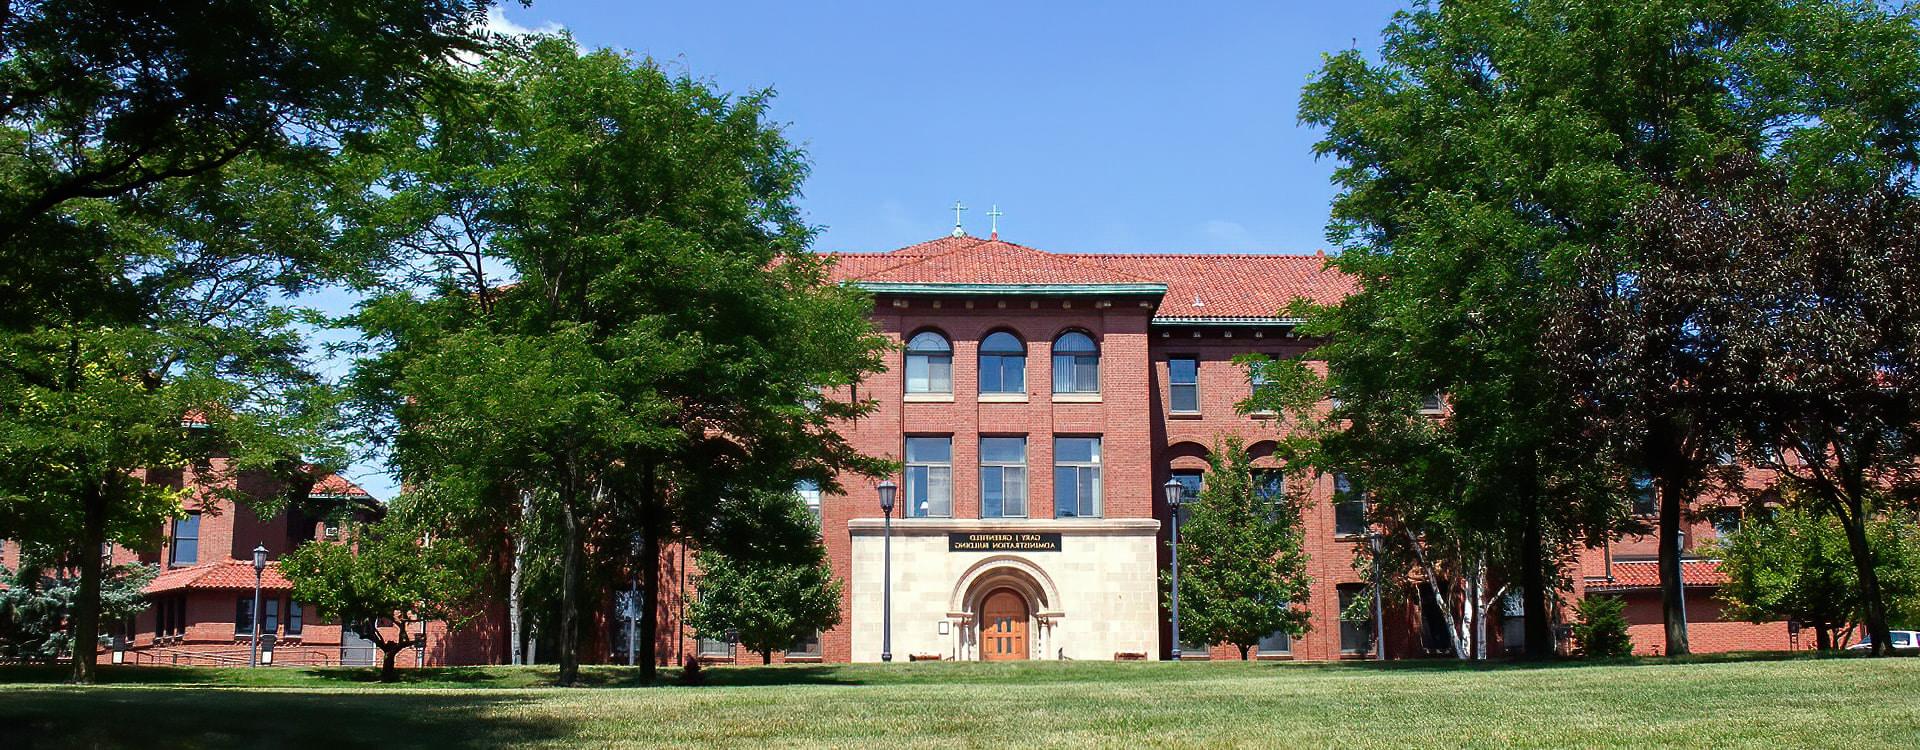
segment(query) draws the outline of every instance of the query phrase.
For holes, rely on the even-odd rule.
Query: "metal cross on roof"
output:
[[[953,207],[955,215],[955,223],[952,235],[954,237],[962,237],[966,236],[961,219],[961,212],[968,210],[961,202],[956,201]]]
[[[986,214],[990,219],[990,239],[997,239],[997,219],[1004,214],[998,210],[996,203],[990,207],[990,211]]]

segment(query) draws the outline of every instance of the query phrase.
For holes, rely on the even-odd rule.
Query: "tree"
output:
[[[343,5],[260,0],[166,3],[128,3],[109,0],[26,0],[8,3],[0,23],[0,127],[9,145],[0,166],[0,252],[11,287],[1,319],[13,324],[42,297],[80,298],[105,289],[85,277],[85,250],[42,242],[55,227],[75,220],[57,210],[70,201],[122,197],[166,182],[215,172],[243,155],[278,152],[293,156],[325,150],[339,138],[438,85],[454,56],[479,52],[486,3],[469,0],[381,0]]]
[[[878,473],[886,464],[854,452],[833,427],[872,408],[820,397],[879,369],[887,343],[870,326],[870,299],[854,289],[827,284],[823,261],[805,250],[812,233],[793,206],[805,161],[764,118],[768,93],[735,98],[607,51],[582,54],[569,39],[540,39],[513,45],[474,74],[480,101],[445,101],[376,155],[387,186],[368,195],[368,216],[405,215],[403,232],[364,235],[391,252],[401,281],[365,306],[357,320],[373,343],[355,384],[375,423],[398,430],[391,447],[405,479],[451,500],[441,505],[453,527],[522,528],[520,505],[555,524],[557,546],[530,552],[562,561],[558,637],[563,685],[577,677],[579,616],[614,569],[589,567],[586,550],[629,550],[646,592],[660,591],[660,554],[668,541],[719,547],[744,534],[720,535],[734,520],[757,518],[735,506],[808,477],[830,492],[840,471]],[[640,657],[647,680],[656,662],[657,606],[642,606]]]
[[[1632,655],[1632,642],[1628,631],[1630,623],[1624,614],[1625,600],[1618,597],[1596,595],[1583,598],[1578,606],[1579,621],[1573,626],[1573,636],[1578,643],[1583,656],[1587,658],[1614,658]]]
[[[456,538],[434,538],[401,522],[385,521],[355,528],[342,542],[310,541],[279,559],[280,570],[293,585],[292,597],[313,605],[324,616],[339,620],[344,627],[373,642],[382,653],[381,682],[396,681],[395,658],[400,652],[419,645],[418,630],[428,620],[446,621],[451,629],[459,627],[472,617],[464,608],[475,590],[476,560],[472,551]]]
[[[1364,438],[1406,431],[1421,398],[1444,392],[1450,416],[1429,450],[1448,453],[1462,479],[1457,504],[1477,528],[1498,531],[1526,605],[1527,651],[1543,656],[1550,647],[1549,609],[1571,549],[1619,531],[1623,479],[1634,467],[1594,461],[1606,433],[1580,399],[1584,384],[1559,370],[1547,329],[1556,308],[1576,298],[1575,258],[1618,231],[1629,210],[1661,184],[1683,183],[1714,155],[1761,148],[1814,179],[1841,181],[1916,160],[1915,80],[1920,78],[1912,12],[1856,2],[1653,2],[1632,4],[1468,0],[1421,4],[1395,17],[1376,63],[1355,49],[1330,56],[1302,93],[1301,120],[1326,130],[1315,152],[1340,160],[1329,237],[1344,249],[1330,262],[1356,279],[1360,290],[1301,329],[1333,338],[1322,350],[1342,407],[1334,411]]]
[[[1860,592],[1844,532],[1833,518],[1792,508],[1779,509],[1769,520],[1745,523],[1738,532],[1717,542],[1713,553],[1721,558],[1720,567],[1728,579],[1718,594],[1728,604],[1727,615],[1755,622],[1794,620],[1814,629],[1818,649],[1827,650],[1835,647],[1835,633],[1857,621],[1860,608]]]
[[[806,563],[738,561],[723,553],[703,551],[695,555],[699,574],[696,598],[688,612],[687,621],[703,638],[734,632],[740,644],[761,655],[764,663],[770,663],[772,651],[790,649],[798,640],[839,624],[842,586],[834,579],[821,547],[819,562]]]
[[[69,626],[80,588],[73,566],[54,563],[41,551],[23,546],[20,566],[8,575],[4,587],[0,587],[0,657],[51,663],[63,655],[90,649],[97,644],[73,648],[77,631]],[[101,617],[105,621],[119,621],[133,616],[149,607],[144,589],[157,573],[156,565],[121,564],[103,572],[100,590]],[[104,635],[98,645],[108,645]]]
[[[308,372],[297,331],[304,314],[283,303],[359,266],[329,242],[327,158],[375,116],[437,86],[456,53],[477,50],[484,3],[399,0],[321,8],[289,3],[234,0],[211,3],[26,2],[7,4],[0,20],[0,196],[0,453],[10,465],[0,473],[0,536],[50,545],[78,563],[80,583],[71,624],[85,643],[99,627],[100,545],[148,546],[175,503],[164,491],[142,486],[135,471],[175,467],[215,452],[232,455],[238,470],[267,469],[297,484],[307,460],[329,464],[340,456],[324,440],[330,396]],[[92,681],[94,652],[76,649],[73,679]]]
[[[1209,470],[1196,500],[1186,505],[1180,538],[1181,575],[1179,581],[1183,637],[1189,633],[1206,643],[1228,643],[1237,646],[1244,661],[1251,647],[1270,634],[1281,630],[1296,638],[1308,630],[1310,613],[1303,605],[1309,600],[1311,582],[1302,545],[1301,511],[1305,507],[1298,494],[1262,492],[1256,487],[1252,463],[1242,439],[1227,436],[1209,457]]]

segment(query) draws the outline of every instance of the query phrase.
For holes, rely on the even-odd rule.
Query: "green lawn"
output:
[[[1709,659],[1677,664],[1650,660],[1597,665],[1574,663],[1466,668],[1451,664],[1119,663],[921,664],[718,668],[705,688],[637,688],[626,668],[589,668],[593,689],[544,688],[549,668],[479,668],[412,671],[401,686],[376,686],[359,670],[110,668],[103,686],[83,690],[50,683],[57,671],[0,667],[0,748],[79,747],[187,747],[714,746],[792,747],[1283,746],[1295,747],[1612,746],[1920,748],[1920,659],[1801,658],[1784,660]]]

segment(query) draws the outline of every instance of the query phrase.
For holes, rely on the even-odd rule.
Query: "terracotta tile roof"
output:
[[[336,474],[329,474],[314,484],[309,494],[315,496],[354,497],[371,498],[371,494],[349,480]]]
[[[1321,303],[1333,303],[1354,292],[1353,279],[1328,268],[1324,254],[1302,255],[1270,254],[1158,254],[1052,253],[995,239],[949,236],[886,253],[835,253],[831,279],[844,282],[991,284],[1122,284],[1157,283],[1168,287],[1155,319],[1171,321],[1205,319],[1268,319],[1279,317],[1281,309],[1297,297]]]
[[[255,584],[255,574],[250,560],[221,560],[163,572],[145,587],[144,593],[151,594],[182,590],[213,590],[252,589]],[[270,562],[262,573],[261,584],[264,590],[284,591],[291,589],[291,583],[278,571],[277,562]]]
[[[1660,581],[1657,561],[1647,560],[1615,561],[1612,565],[1613,581],[1591,578],[1585,583],[1588,591],[1619,591],[1645,589],[1658,589]],[[1685,586],[1694,587],[1718,586],[1727,582],[1727,576],[1721,571],[1719,560],[1691,559],[1682,561],[1682,576]]]

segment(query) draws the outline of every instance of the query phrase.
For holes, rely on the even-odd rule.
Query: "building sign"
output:
[[[1045,533],[1017,532],[967,532],[949,534],[949,552],[1044,552],[1061,550],[1062,536],[1059,532]]]

